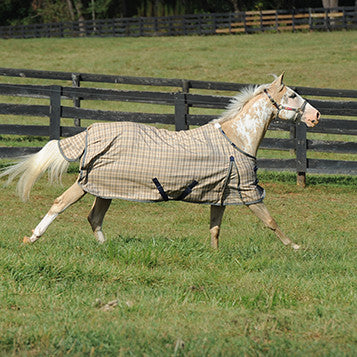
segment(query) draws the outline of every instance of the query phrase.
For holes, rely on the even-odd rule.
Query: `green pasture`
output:
[[[244,207],[228,207],[223,221],[220,250],[212,251],[209,244],[209,206],[178,203],[141,204],[115,200],[108,212],[104,227],[108,240],[104,245],[97,245],[86,219],[93,200],[89,195],[58,217],[38,243],[27,247],[21,243],[23,235],[29,235],[57,196],[75,181],[77,167],[73,164],[62,185],[50,186],[44,176],[36,185],[27,203],[20,202],[15,193],[15,183],[5,188],[0,181],[0,356],[352,356],[357,355],[356,294],[357,181],[354,177],[308,175],[308,186],[304,189],[296,187],[294,174],[260,173],[260,182],[267,192],[265,203],[284,231],[305,249],[295,252],[285,247]],[[286,71],[287,85],[354,89],[356,79],[356,32],[265,34],[249,36],[182,37],[172,38],[112,38],[0,40],[0,67],[5,67],[128,75],[258,83],[272,81],[268,74]],[[0,145],[43,145],[47,139],[1,136]],[[141,111],[141,104],[87,103],[82,104],[102,109]],[[0,116],[0,123],[40,123],[44,119]],[[1,83],[51,83],[44,81],[0,77]],[[3,98],[2,102],[33,103],[33,99]],[[351,155],[343,155],[343,159],[356,159]],[[159,107],[163,113],[173,108]]]
[[[137,204],[115,200],[106,217],[105,226],[108,242],[99,246],[92,236],[86,217],[92,202],[92,197],[87,196],[79,203],[61,215],[37,245],[23,246],[20,241],[38,222],[54,198],[64,190],[61,186],[50,187],[43,178],[35,189],[29,202],[20,204],[11,188],[1,188],[1,213],[0,268],[1,284],[0,347],[3,355],[42,355],[205,356],[270,355],[353,356],[356,352],[356,233],[355,186],[310,185],[305,191],[290,183],[263,182],[268,194],[265,202],[288,235],[306,249],[298,252],[286,248],[243,207],[229,207],[225,215],[219,252],[212,251],[209,246],[208,222],[209,208],[204,205],[193,205],[175,202],[166,204]],[[75,181],[75,173],[65,177],[64,187]],[[101,306],[113,300],[118,304],[107,311]]]
[[[261,34],[249,36],[206,36],[143,38],[109,38],[0,40],[2,67],[98,73],[139,76],[198,79],[196,80],[230,81],[245,83],[262,83],[269,82],[271,73],[281,73],[284,69],[287,73],[286,84],[302,85],[314,87],[351,88],[355,86],[353,78],[356,74],[356,31],[342,32]]]

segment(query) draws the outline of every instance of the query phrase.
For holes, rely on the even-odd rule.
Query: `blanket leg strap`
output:
[[[168,201],[169,199],[161,184],[160,183],[157,178],[153,178],[152,180],[157,188],[164,201]]]
[[[198,183],[195,179],[193,182],[192,180],[192,184],[191,182],[182,193],[182,194],[175,199],[176,200],[182,200],[192,192],[192,190]]]

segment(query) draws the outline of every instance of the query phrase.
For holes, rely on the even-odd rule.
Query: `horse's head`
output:
[[[290,88],[283,84],[283,79],[284,73],[273,81],[269,87],[264,90],[269,99],[276,109],[276,117],[285,120],[300,120],[310,127],[313,127],[318,124],[320,116],[320,112],[311,105],[304,99]]]

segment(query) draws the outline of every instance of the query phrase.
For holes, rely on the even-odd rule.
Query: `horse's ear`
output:
[[[283,80],[285,72],[284,72],[272,82],[271,87],[277,90],[278,91],[280,91],[283,87]]]

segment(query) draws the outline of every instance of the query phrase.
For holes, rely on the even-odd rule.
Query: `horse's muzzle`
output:
[[[319,111],[315,110],[314,111],[312,114],[311,112],[306,114],[305,121],[305,122],[308,127],[312,127],[316,126],[319,122],[321,115]]]

